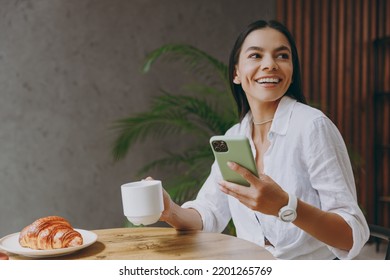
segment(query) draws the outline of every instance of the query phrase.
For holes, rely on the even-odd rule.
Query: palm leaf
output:
[[[182,60],[193,70],[201,68],[205,65],[211,66],[217,73],[225,85],[225,86],[229,87],[228,78],[228,69],[226,65],[222,62],[203,51],[193,46],[184,44],[167,44],[153,51],[146,57],[145,62],[143,66],[143,72],[145,73],[149,71],[154,63],[161,57],[165,55],[169,55]]]
[[[225,90],[220,90],[213,86],[204,85],[196,84],[191,84],[183,87],[184,90],[191,92],[193,96],[202,96],[206,98],[210,101],[215,102],[218,106],[218,111],[223,114],[228,113],[231,117],[232,115],[236,121],[238,118],[238,114],[235,102],[233,96],[229,91]]]
[[[174,109],[180,111],[183,116],[192,116],[194,122],[198,123],[207,128],[210,132],[209,136],[216,133],[219,134],[223,133],[231,126],[235,123],[236,116],[231,114],[230,118],[222,117],[220,113],[218,113],[214,105],[210,104],[206,99],[201,99],[198,97],[179,95],[174,95],[167,93],[162,96],[158,97],[152,109],[156,111],[161,111],[163,108],[171,110]]]
[[[124,157],[133,144],[150,136],[157,136],[161,137],[169,134],[190,132],[203,138],[208,138],[214,134],[222,134],[234,123],[235,115],[228,119],[220,115],[207,100],[196,98],[191,96],[173,95],[166,92],[164,94],[154,98],[152,105],[151,111],[140,113],[132,117],[121,119],[115,122],[113,128],[119,131],[118,137],[114,143],[113,154],[115,159],[120,159]]]
[[[176,203],[181,204],[187,201],[195,198],[200,188],[204,182],[204,178],[197,178],[179,175],[174,178],[174,179],[170,181],[166,184],[164,184],[164,188],[168,189],[172,198]]]
[[[212,159],[212,154],[211,149],[209,145],[201,145],[203,146],[198,146],[188,149],[184,152],[180,152],[180,151],[176,153],[166,152],[167,156],[153,161],[146,165],[141,168],[138,175],[140,176],[144,175],[148,173],[152,170],[158,168],[164,167],[169,169],[173,168],[177,168],[180,166],[184,166],[187,171],[184,173],[187,175],[192,174],[196,174],[201,173],[200,171],[205,168],[209,169],[209,165],[204,163],[210,163],[210,159]]]
[[[115,159],[121,159],[126,155],[130,147],[138,141],[143,140],[147,137],[155,136],[162,137],[168,134],[173,134],[185,131],[200,135],[209,134],[209,133],[181,115],[173,111],[167,111],[163,113],[156,113],[152,111],[138,114],[132,117],[121,119],[115,122],[113,128],[119,132],[113,146],[112,153]]]

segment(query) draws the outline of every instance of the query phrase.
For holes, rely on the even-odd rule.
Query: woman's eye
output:
[[[282,59],[289,59],[289,57],[290,57],[288,53],[281,53],[277,55],[277,58]]]
[[[260,54],[256,53],[252,53],[254,54],[250,54],[249,57],[249,58],[253,58],[258,59],[256,58],[261,58]]]

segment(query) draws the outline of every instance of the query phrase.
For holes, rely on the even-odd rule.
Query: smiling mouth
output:
[[[259,84],[276,84],[280,83],[281,79],[277,78],[262,78],[255,81]]]

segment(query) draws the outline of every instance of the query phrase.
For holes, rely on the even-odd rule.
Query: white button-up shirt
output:
[[[350,251],[344,251],[327,245],[308,234],[293,224],[280,221],[277,217],[260,213],[250,209],[231,196],[222,193],[219,189],[218,182],[223,178],[215,161],[211,168],[211,173],[199,192],[197,198],[193,201],[186,202],[182,207],[196,209],[202,217],[204,231],[215,232],[222,232],[232,217],[238,237],[266,247],[276,258],[287,259],[332,259],[336,256],[341,259],[351,259],[355,257],[369,238],[369,229],[364,216],[357,203],[356,190],[351,165],[345,144],[336,126],[321,111],[298,102],[285,95],[281,100],[276,111],[268,136],[270,146],[264,155],[264,173],[269,176],[287,192],[294,194],[301,200],[325,211],[336,213],[343,217],[352,229],[353,235],[353,246]],[[227,131],[225,135],[244,135],[248,137],[255,158],[256,152],[252,138],[252,116],[250,111],[241,122]],[[265,236],[273,246],[265,246],[264,240]]]

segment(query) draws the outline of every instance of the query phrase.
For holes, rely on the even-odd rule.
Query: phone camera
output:
[[[212,144],[213,147],[216,152],[226,152],[228,151],[228,147],[225,141],[219,140],[217,141],[213,141]]]

